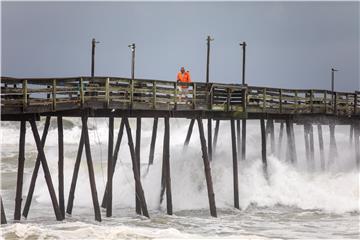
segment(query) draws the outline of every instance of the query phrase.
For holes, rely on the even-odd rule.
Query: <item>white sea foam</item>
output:
[[[297,138],[298,163],[295,167],[284,160],[269,154],[268,161],[268,170],[269,182],[264,177],[260,158],[259,135],[259,124],[255,121],[249,121],[248,125],[247,148],[247,161],[239,161],[239,188],[241,208],[245,209],[251,204],[256,204],[260,206],[272,206],[279,204],[299,207],[305,209],[320,209],[330,212],[338,213],[355,211],[359,212],[359,171],[355,169],[355,157],[348,143],[348,127],[338,127],[336,133],[339,156],[332,165],[327,164],[327,171],[319,171],[319,157],[315,158],[317,171],[308,171],[304,151],[302,129],[298,126],[294,127]],[[183,143],[186,133],[188,120],[171,119],[171,170],[173,205],[175,211],[208,208],[207,192],[197,128],[195,123],[191,142],[187,150],[183,152]],[[219,140],[212,167],[212,173],[217,206],[221,208],[231,208],[233,204],[233,186],[231,144],[229,123],[221,122]],[[151,136],[152,120],[144,119],[142,127],[141,157],[142,165],[142,180],[147,202],[150,209],[159,209],[159,201],[162,155],[163,122],[159,121],[157,141],[154,164],[147,170],[148,154]],[[114,177],[114,203],[116,207],[134,207],[134,184],[130,157],[127,144],[127,137],[125,132],[121,145],[118,162]],[[101,201],[106,181],[106,173],[108,126],[107,119],[89,119],[90,138],[99,197]],[[65,193],[69,191],[76,152],[81,131],[78,120],[70,120],[77,126],[65,130]],[[75,199],[75,206],[92,206],[86,161],[83,153]],[[51,128],[46,143],[46,154],[53,177],[57,175],[57,130]],[[15,146],[18,140],[18,128],[14,125],[2,125],[2,147]],[[36,202],[51,203],[46,185],[40,171],[40,175],[35,193]],[[27,135],[27,151],[35,151],[30,128]],[[328,130],[324,128],[325,147],[329,145],[328,140]],[[115,122],[116,138],[119,121]],[[134,137],[135,121],[131,121]],[[30,176],[26,180],[25,186],[29,184]],[[58,178],[52,177],[56,186]],[[286,136],[282,144],[286,146]],[[285,146],[280,156],[284,156]]]

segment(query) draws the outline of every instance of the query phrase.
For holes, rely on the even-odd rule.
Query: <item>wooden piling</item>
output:
[[[350,134],[349,139],[349,143],[351,147],[353,143],[354,133],[354,124],[350,124],[350,132],[349,136]]]
[[[281,121],[280,126],[279,133],[277,150],[277,154],[280,159],[281,155],[281,153],[282,147],[281,149],[283,136],[284,127],[284,123],[282,122]]]
[[[121,119],[120,127],[119,130],[116,143],[115,146],[113,157],[113,165],[112,170],[113,168],[113,174],[114,174],[117,161],[118,155],[120,149],[120,145],[122,140],[123,135],[124,125],[123,119]],[[106,208],[106,203],[108,187],[108,183],[107,181],[105,189],[104,194],[101,205],[102,208]]]
[[[88,133],[88,129],[87,122],[88,118],[86,114],[85,113],[82,117],[82,129],[84,137],[85,152],[87,161],[89,175],[89,179],[90,183],[92,197],[95,216],[95,220],[101,222],[101,218],[100,207],[99,205],[95,179],[93,165],[90,146],[90,142]]]
[[[107,183],[106,188],[107,192],[106,196],[107,200],[106,207],[106,216],[111,218],[112,214],[112,186],[114,170],[113,155],[113,145],[114,125],[114,117],[109,117],[109,122],[108,151],[108,159],[107,178]]]
[[[38,153],[36,160],[30,184],[29,189],[25,203],[23,211],[23,215],[26,219],[27,218],[31,203],[34,191],[40,165],[40,154]],[[45,143],[48,131],[50,124],[51,117],[49,116],[47,117],[46,118],[45,123],[42,135],[41,142],[42,146],[45,146]]]
[[[167,214],[172,215],[173,211],[172,206],[172,199],[171,186],[170,167],[170,159],[169,161],[170,155],[170,147],[169,149],[170,141],[170,134],[169,117],[165,117],[164,120],[165,125],[164,140],[163,144],[164,148],[163,157],[163,168],[165,169],[164,173],[165,177],[166,193],[167,205]]]
[[[184,147],[185,149],[188,145],[189,144],[193,129],[193,126],[195,122],[195,119],[191,119],[188,130],[186,138],[184,143]]]
[[[241,157],[241,131],[240,120],[238,120],[240,119],[236,120],[236,135],[237,155],[237,159],[240,159]]]
[[[306,157],[308,168],[310,165],[310,160],[309,139],[309,133],[308,124],[304,124],[304,132],[305,148]]]
[[[14,220],[20,220],[21,216],[21,208],[22,198],[23,178],[24,171],[25,153],[25,146],[26,126],[26,121],[21,121],[20,125],[20,129],[19,150],[18,164],[17,177],[17,185],[16,190],[15,205],[14,216]]]
[[[310,153],[309,151],[310,161],[310,168],[311,170],[315,170],[315,156],[314,145],[314,141],[313,128],[312,124],[310,124],[308,125],[309,135],[309,147]]]
[[[65,213],[64,194],[64,150],[63,131],[63,125],[62,116],[58,116],[57,118],[58,132],[58,180],[59,184],[58,184],[59,204],[60,210],[63,218],[65,218]]]
[[[334,160],[337,156],[338,155],[337,150],[335,135],[335,125],[336,124],[332,123],[329,125],[330,133],[330,145],[329,160],[329,164],[332,164]]]
[[[207,126],[208,130],[207,132],[208,134],[208,151],[209,161],[212,161],[212,153],[213,155],[212,150],[212,119],[210,118],[208,118],[208,128]]]
[[[242,137],[241,144],[242,142],[241,155],[241,160],[246,160],[246,124],[247,120],[245,119],[243,119],[242,122]]]
[[[154,156],[156,140],[157,132],[158,122],[158,118],[156,118],[158,117],[154,118],[153,124],[152,135],[150,147],[149,160],[149,161],[148,165],[152,165],[154,160]]]
[[[358,171],[360,168],[360,147],[359,143],[360,131],[360,124],[358,123],[353,123],[355,124],[354,129],[354,134],[355,142],[354,140],[355,150],[356,164]]]
[[[271,152],[273,155],[275,152],[275,140],[274,125],[274,120],[272,119],[268,119],[267,122],[269,125],[269,130],[268,128],[270,136]]]
[[[63,218],[58,204],[57,199],[53,185],[50,172],[48,167],[46,158],[44,153],[43,146],[41,142],[40,138],[35,121],[34,119],[30,120],[30,123],[36,144],[42,167],[44,172],[46,183],[47,184],[51,199],[56,218],[58,220],[62,220]]]
[[[210,163],[208,157],[206,144],[206,140],[204,134],[204,130],[202,120],[199,118],[197,118],[198,125],[200,137],[201,146],[203,159],[205,175],[206,179],[208,194],[210,210],[211,216],[216,217],[217,217],[216,207],[212,181]]]
[[[261,133],[262,151],[262,157],[263,169],[265,177],[267,178],[268,174],[267,173],[267,152],[266,147],[267,149],[266,142],[266,134],[265,125],[265,121],[262,117],[260,120]]]
[[[141,162],[140,158],[141,140],[141,118],[139,117],[137,117],[136,126],[136,142],[135,147],[136,159],[138,168],[138,172],[137,172],[139,176],[138,175],[139,179],[141,174],[140,162]],[[141,214],[141,207],[140,200],[138,196],[139,195],[135,195],[136,209],[137,214]],[[137,186],[139,185],[135,184],[135,188],[139,187]],[[135,191],[138,192],[138,190]]]
[[[324,149],[323,136],[322,131],[322,127],[319,123],[317,126],[318,134],[319,149],[320,155],[320,165],[322,170],[325,170],[325,160]]]
[[[237,149],[235,133],[235,120],[231,119],[230,121],[231,125],[231,130],[232,148],[233,166],[233,183],[234,201],[234,207],[238,209],[240,209],[239,204],[239,199],[238,180],[238,168],[237,153]]]
[[[293,121],[289,119],[287,119],[286,122],[286,129],[288,144],[288,150],[289,156],[286,156],[290,158],[291,163],[295,164],[297,161],[296,149],[295,144],[295,139],[293,125]]]
[[[217,145],[218,135],[219,130],[220,120],[216,120],[215,123],[214,137],[213,142],[213,153],[215,153]]]
[[[75,194],[75,192],[77,181],[80,165],[85,141],[84,138],[84,133],[82,130],[81,134],[78,150],[73,173],[71,185],[69,193],[68,201],[67,206],[66,213],[71,214],[72,214],[73,203]]]
[[[135,188],[136,192],[136,194],[140,200],[142,212],[144,216],[149,217],[149,216],[146,204],[144,193],[142,188],[140,176],[137,162],[136,157],[132,135],[131,130],[127,117],[123,118],[124,123],[128,138],[128,142],[132,163],[134,178],[137,187]]]
[[[0,195],[0,205],[1,211],[0,209],[1,215],[1,224],[7,224],[7,221],[5,212],[3,204],[2,198]]]

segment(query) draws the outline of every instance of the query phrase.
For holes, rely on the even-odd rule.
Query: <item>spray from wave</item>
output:
[[[308,171],[303,138],[303,129],[299,126],[295,126],[295,131],[298,162],[295,166],[290,164],[285,157],[286,147],[286,136],[282,144],[281,152],[268,157],[268,181],[264,178],[261,161],[260,136],[260,126],[258,121],[248,121],[247,152],[247,160],[239,162],[239,182],[240,208],[245,209],[253,205],[264,207],[270,207],[278,205],[292,206],[304,209],[317,209],[333,213],[359,212],[359,172],[355,166],[354,146],[349,146],[349,126],[337,126],[336,137],[339,155],[331,165],[327,160],[327,170],[321,172],[319,157],[315,157],[315,171]],[[208,208],[207,192],[198,132],[195,126],[189,147],[183,152],[183,143],[186,135],[188,120],[171,119],[170,142],[170,161],[173,203],[174,211]],[[216,204],[218,208],[233,208],[232,164],[230,126],[228,122],[222,121],[220,127],[218,145],[211,164]],[[143,119],[141,146],[141,163],[142,181],[148,208],[154,210],[166,208],[165,204],[159,206],[163,137],[163,122],[159,119],[159,123],[154,162],[147,173],[148,156],[151,137],[152,119]],[[113,199],[114,208],[125,208],[134,207],[134,183],[126,133],[124,133],[114,177],[114,188]],[[99,200],[101,201],[105,188],[106,180],[108,128],[108,120],[101,118],[89,119],[89,132],[95,171]],[[81,124],[79,119],[67,118],[64,131],[65,151],[65,202],[69,191],[74,163],[81,132]],[[75,196],[74,211],[77,206],[92,208],[92,203],[85,154],[83,154]],[[17,125],[10,123],[2,123],[2,159],[16,155],[19,131]],[[55,187],[57,187],[57,132],[55,128],[51,128],[47,138],[45,152],[52,174]],[[36,202],[51,204],[45,181],[40,171],[34,195]],[[31,131],[27,131],[26,140],[26,161],[34,162],[36,157],[36,150]],[[329,152],[329,129],[323,128],[325,152]],[[27,174],[23,189],[28,189],[31,175]],[[120,122],[117,118],[115,122],[115,138]],[[15,170],[5,163],[1,165],[2,169]],[[135,131],[135,121],[131,120],[132,131]],[[318,149],[315,147],[315,156],[319,156]],[[37,125],[42,128],[43,123]]]

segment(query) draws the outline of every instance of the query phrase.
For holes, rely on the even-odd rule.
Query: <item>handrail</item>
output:
[[[52,78],[21,78],[1,77],[1,101],[2,113],[18,111],[25,112],[48,111],[56,111],[60,109],[69,109],[90,107],[99,108],[144,109],[163,110],[195,110],[245,112],[255,112],[288,114],[319,113],[341,115],[347,116],[360,114],[360,91],[348,92],[332,92],[328,90],[312,89],[292,89],[252,86],[236,84],[195,82],[189,83],[178,83],[174,81],[124,78],[120,77],[86,77]]]

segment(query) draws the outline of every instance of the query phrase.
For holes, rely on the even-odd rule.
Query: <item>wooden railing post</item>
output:
[[[226,111],[230,111],[231,96],[230,89],[231,88],[227,88],[227,107]]]
[[[208,110],[212,110],[213,100],[213,93],[212,89],[213,91],[211,84],[208,84],[207,88],[208,90],[207,94],[208,98]]]
[[[247,88],[248,87],[242,89],[242,98],[243,112],[246,112],[247,110]]]
[[[337,104],[338,100],[337,102],[338,95],[337,92],[333,92],[334,95],[333,100],[334,98],[333,109],[333,114],[335,114],[336,116],[337,112]]]
[[[196,107],[196,83],[193,83],[193,109],[197,108]]]
[[[313,112],[313,94],[314,94],[312,89],[311,91],[310,89],[310,110],[312,114]]]
[[[327,92],[325,89],[324,94],[324,100],[325,114],[327,113]]]
[[[297,112],[298,106],[298,94],[297,90],[295,90],[295,94],[294,98],[295,106],[294,105],[295,109],[294,108],[295,112]]]
[[[23,90],[23,110],[26,110],[28,103],[28,91],[27,80],[23,80],[22,84]]]
[[[177,105],[177,82],[174,82],[174,109],[176,109]],[[188,97],[185,97],[185,102],[187,98]]]
[[[357,93],[355,90],[354,101],[354,115],[358,114],[357,113]]]
[[[282,89],[279,89],[279,108],[281,114],[283,112],[282,99]]]
[[[156,81],[153,81],[153,109],[156,109]]]
[[[53,111],[56,111],[56,79],[53,79],[52,84],[52,107]]]
[[[83,78],[80,78],[80,100],[81,108],[83,108],[84,104],[84,89],[83,82]]]
[[[266,88],[264,88],[263,91],[263,104],[262,108],[264,109],[262,109],[264,113],[266,106]]]
[[[109,78],[106,78],[105,85],[105,97],[106,105],[107,109],[109,107],[110,99],[110,93],[109,89],[110,85],[109,87],[110,83],[109,84],[110,80]]]

